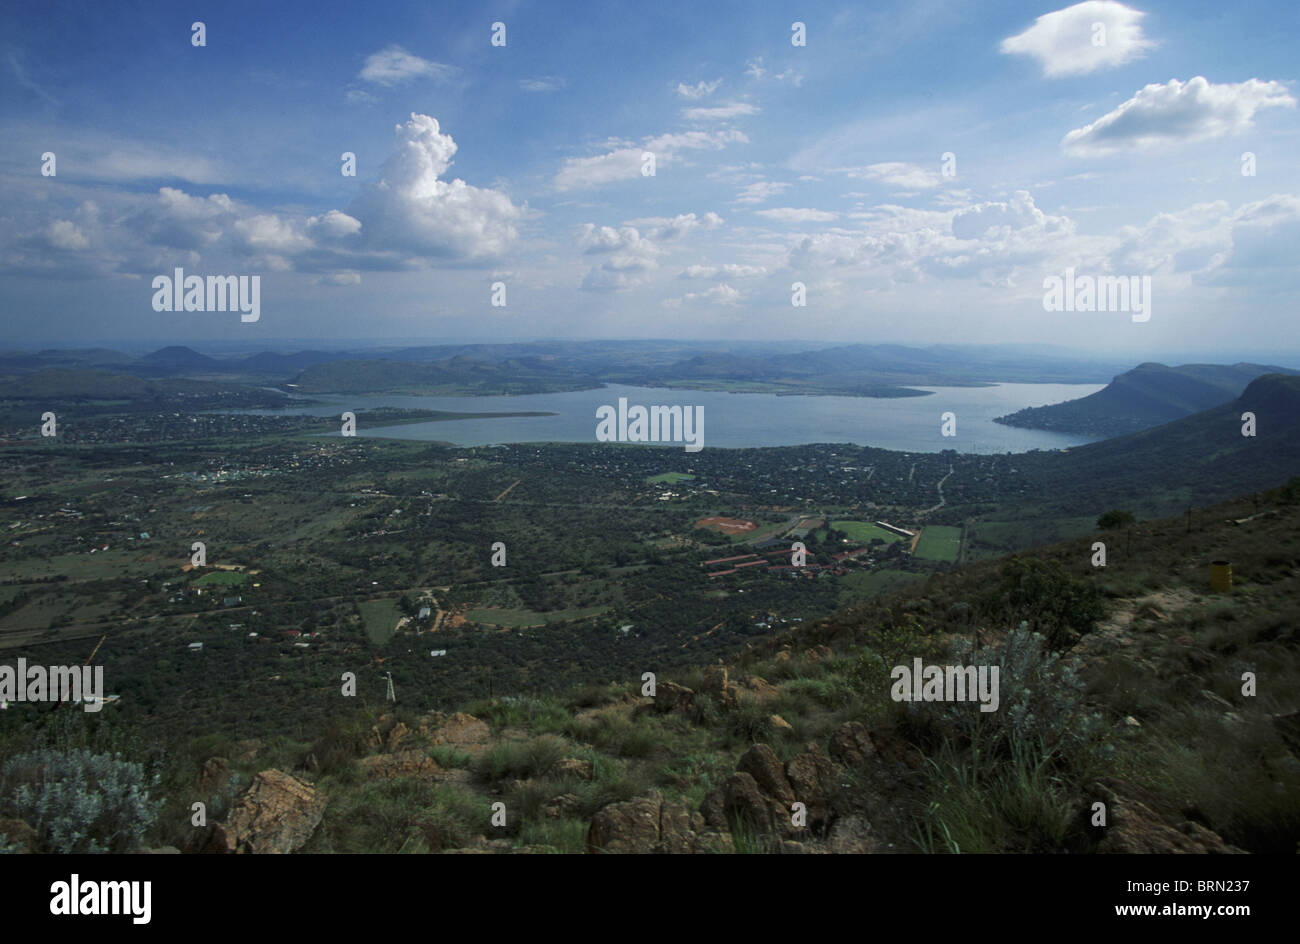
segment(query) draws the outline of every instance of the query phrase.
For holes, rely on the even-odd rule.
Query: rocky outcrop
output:
[[[848,768],[861,768],[876,752],[874,744],[866,727],[858,722],[847,722],[833,733],[829,742],[830,755],[832,759]]]
[[[787,776],[783,765],[771,747],[765,744],[755,744],[741,757],[737,764],[737,771],[749,774],[763,793],[775,799],[783,806],[787,807],[795,802],[796,798]]]
[[[647,795],[605,807],[594,816],[586,838],[588,853],[683,854],[720,851],[730,848],[730,837],[707,831],[702,817],[698,814],[692,815],[684,804],[668,802],[655,790]]]
[[[208,851],[227,853],[291,853],[302,847],[309,839],[324,815],[327,801],[314,787],[280,770],[273,769],[260,772],[231,811],[225,823],[215,826]]]
[[[818,833],[828,822],[831,811],[831,799],[836,788],[834,765],[817,744],[810,744],[806,750],[789,761],[786,766],[786,776],[796,800],[805,805],[807,828]]]
[[[366,740],[367,746],[376,750],[392,751],[398,748],[412,733],[405,723],[394,720],[390,715],[383,715],[369,731]]]
[[[1216,833],[1192,821],[1180,822],[1176,827],[1169,825],[1143,799],[1153,802],[1134,785],[1107,780],[1090,784],[1085,792],[1089,796],[1088,807],[1082,814],[1094,834],[1101,833],[1096,852],[1103,854],[1244,854],[1244,850],[1228,844]],[[1106,804],[1106,826],[1091,827],[1091,804],[1097,800]]]
[[[721,665],[705,668],[700,688],[700,693],[715,698],[722,707],[731,708],[735,707],[739,701],[739,688],[729,680],[728,667]]]
[[[405,750],[390,754],[377,754],[363,758],[358,761],[358,766],[369,778],[386,780],[407,777],[415,777],[427,780],[445,779],[443,769],[430,757],[418,750]]]
[[[719,706],[729,709],[737,707],[742,700],[758,702],[763,702],[779,696],[779,689],[761,677],[751,676],[738,683],[732,680],[727,666],[718,665],[706,668],[698,694],[712,698]],[[681,714],[689,713],[696,705],[696,691],[671,681],[666,680],[657,683],[655,696],[649,709],[659,713],[675,712]]]
[[[439,715],[432,716],[429,725],[429,742],[434,745],[446,744],[471,754],[477,754],[486,750],[489,744],[491,733],[487,723],[469,714],[458,712],[446,717]]]
[[[694,698],[693,690],[673,682],[666,680],[657,684],[654,698],[653,707],[656,712],[686,712],[693,706]]]
[[[779,688],[773,685],[761,677],[757,676],[750,676],[741,683],[740,696],[749,699],[762,703],[779,696],[780,692]]]
[[[556,819],[567,818],[576,814],[581,806],[581,798],[575,794],[562,794],[549,801],[542,809],[543,815],[550,819]]]
[[[834,764],[818,745],[810,743],[804,751],[783,765],[770,746],[756,743],[739,759],[736,771],[704,798],[700,812],[706,824],[720,830],[742,822],[748,829],[789,839],[797,835],[820,834],[831,820],[833,800],[838,788]],[[796,803],[803,803],[805,817],[802,825],[795,825]]]

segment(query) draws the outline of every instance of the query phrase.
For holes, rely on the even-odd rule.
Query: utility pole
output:
[[[394,703],[396,702],[394,685],[390,671],[386,673],[387,686],[386,695],[387,700]]]

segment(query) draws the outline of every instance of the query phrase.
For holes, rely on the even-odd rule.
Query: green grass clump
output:
[[[563,739],[553,735],[545,735],[526,741],[501,741],[480,756],[475,764],[475,773],[490,784],[505,779],[524,779],[546,776],[556,764],[567,755],[568,745]]]

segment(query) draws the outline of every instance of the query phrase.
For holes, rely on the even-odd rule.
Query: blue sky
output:
[[[1052,343],[1146,358],[1167,351],[1295,351],[1295,302],[1300,284],[1300,122],[1296,83],[1297,9],[1294,3],[936,2],[893,3],[103,4],[8,5],[0,20],[0,295],[9,343],[266,341],[306,339],[637,337]],[[179,266],[189,274],[260,275],[262,318],[251,325],[225,312],[154,312],[150,280]],[[1152,278],[1151,320],[1137,324],[1124,312],[1045,312],[1043,280],[1070,267],[1083,274]],[[791,307],[791,283],[806,285],[807,306]],[[340,174],[342,152],[356,154],[356,177]],[[490,305],[494,281],[506,285],[506,306]],[[191,44],[193,22],[204,22],[207,46]],[[792,23],[805,24],[806,46],[792,45]],[[505,46],[492,46],[493,22],[505,23]],[[55,154],[55,176],[41,175],[44,153]],[[655,175],[642,174],[643,152],[655,153]],[[1255,175],[1242,175],[1244,152],[1255,155]]]

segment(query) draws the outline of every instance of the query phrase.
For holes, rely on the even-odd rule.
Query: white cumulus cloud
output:
[[[1070,131],[1060,143],[1066,151],[1082,155],[1102,155],[1129,149],[1146,149],[1154,146],[1220,137],[1249,129],[1257,110],[1272,107],[1294,107],[1297,101],[1280,82],[1251,79],[1241,83],[1213,84],[1200,75],[1184,82],[1174,79],[1164,84],[1150,84],[1112,111],[1084,127]]]
[[[397,126],[397,150],[381,168],[380,179],[366,188],[350,207],[348,215],[361,222],[363,238],[368,248],[412,254],[418,257],[476,261],[500,255],[513,243],[517,235],[514,224],[523,214],[503,192],[471,186],[461,179],[442,180],[458,147],[452,138],[441,131],[438,121],[430,116],[412,113],[408,122]]]
[[[1002,53],[1028,55],[1037,60],[1042,67],[1044,76],[1050,78],[1089,73],[1101,69],[1119,66],[1141,56],[1156,43],[1144,37],[1140,22],[1146,14],[1113,0],[1086,0],[1081,3],[1037,17],[1033,26],[1021,33],[1004,39],[999,47]]]

